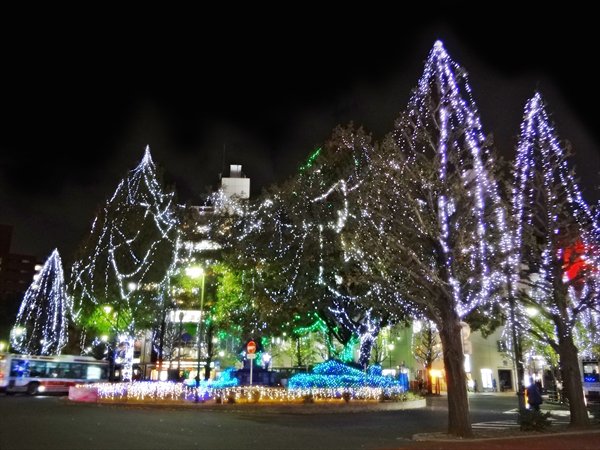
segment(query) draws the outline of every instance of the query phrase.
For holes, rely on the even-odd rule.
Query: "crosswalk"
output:
[[[514,418],[503,420],[488,421],[475,423],[471,424],[473,429],[487,430],[492,429],[514,429],[520,427],[515,416],[518,414],[518,409],[516,408],[503,411],[504,414],[513,416]],[[570,412],[567,410],[544,410],[542,407],[542,412],[550,412],[551,414],[549,419],[553,425],[568,425],[570,422]],[[594,419],[594,415],[590,413],[590,419]]]
[[[500,429],[519,428],[519,424],[515,421],[507,420],[503,420],[499,421],[495,421],[481,422],[472,424],[472,429]]]
[[[476,423],[472,424],[472,429],[512,429],[521,427],[516,420],[499,420],[495,421],[489,421]],[[550,419],[553,425],[568,425],[569,421],[568,417],[561,417],[557,418],[552,416]]]

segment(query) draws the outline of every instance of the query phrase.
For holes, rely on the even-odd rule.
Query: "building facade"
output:
[[[32,282],[36,273],[41,269],[41,265],[35,256],[15,253],[10,253],[12,237],[13,226],[0,224],[0,341],[7,340],[10,330],[14,324],[18,310],[24,294]]]

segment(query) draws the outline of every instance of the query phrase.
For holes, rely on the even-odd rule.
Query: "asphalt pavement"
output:
[[[244,408],[239,405],[189,405],[185,407],[150,405],[109,405],[72,403],[63,397],[0,396],[0,450],[57,449],[115,450],[134,449],[152,450],[167,449],[243,449],[276,450],[296,449],[325,450],[437,448],[494,449],[525,448],[529,450],[561,448],[599,449],[600,435],[594,432],[580,434],[522,437],[500,440],[462,440],[440,441],[447,426],[447,402],[445,396],[428,398],[426,407],[411,410],[381,411],[374,410],[364,411],[356,405],[346,409],[339,408],[339,413],[319,412],[304,414],[295,409],[263,410],[259,407]],[[516,426],[516,399],[514,394],[470,394],[471,417],[475,430],[505,429],[510,430]],[[543,405],[553,410],[557,422],[567,423],[568,419],[562,406]],[[425,435],[434,440],[420,442],[413,439],[417,435]]]

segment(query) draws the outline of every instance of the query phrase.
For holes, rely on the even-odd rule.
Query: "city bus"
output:
[[[0,390],[10,394],[20,392],[35,395],[39,393],[68,393],[69,387],[77,384],[108,381],[108,363],[88,356],[61,355],[51,356],[15,355],[3,352],[0,356]]]

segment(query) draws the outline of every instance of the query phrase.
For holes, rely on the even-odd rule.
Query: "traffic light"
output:
[[[461,334],[461,338],[462,344],[463,354],[468,355],[472,354],[472,344],[469,339],[471,331],[469,325],[465,322],[460,322],[461,328],[460,332]]]

